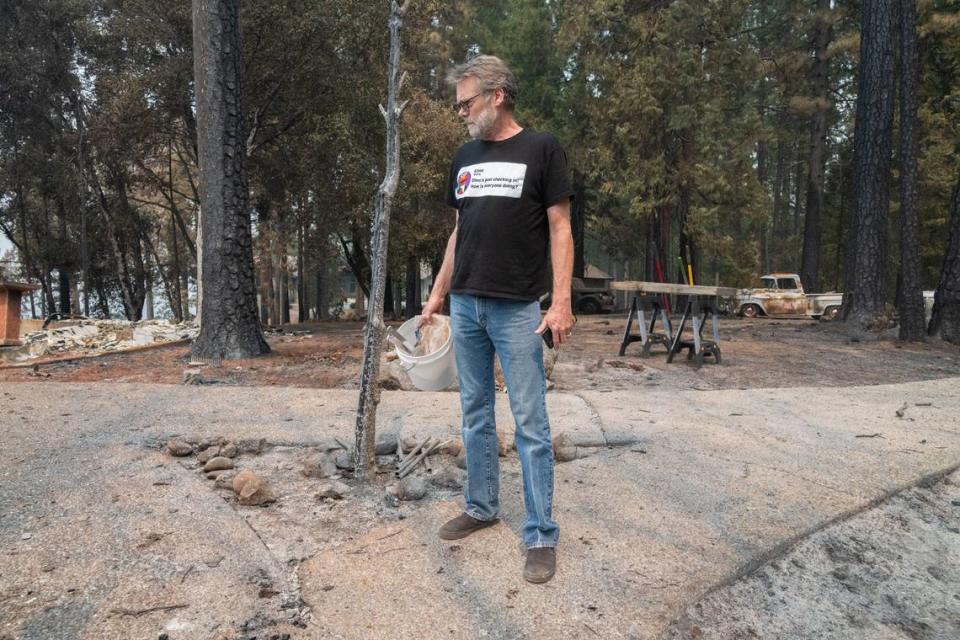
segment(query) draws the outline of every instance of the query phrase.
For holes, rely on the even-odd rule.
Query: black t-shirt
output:
[[[454,268],[451,285],[451,292],[483,296],[527,300],[535,300],[550,289],[549,232],[547,208],[573,195],[568,176],[565,152],[551,134],[525,129],[510,138],[500,141],[473,140],[456,151],[451,167],[446,202],[459,211]]]

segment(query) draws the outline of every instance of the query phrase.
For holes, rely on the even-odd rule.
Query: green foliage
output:
[[[659,258],[673,281],[679,279],[677,255],[692,253],[699,281],[747,284],[762,270],[798,269],[812,117],[826,109],[829,124],[820,276],[825,288],[840,286],[851,159],[858,37],[856,3],[817,13],[815,1],[743,0],[649,2],[644,0],[493,0],[479,4],[413,0],[405,21],[402,66],[409,75],[400,99],[410,99],[401,130],[401,177],[391,234],[390,271],[399,281],[411,256],[437,265],[453,221],[444,199],[450,156],[467,134],[448,106],[452,93],[443,83],[448,68],[476,52],[499,54],[513,66],[521,88],[518,117],[523,125],[554,132],[567,149],[572,171],[585,190],[587,232],[635,273],[652,279],[652,258]],[[149,281],[166,289],[171,307],[180,306],[193,274],[197,201],[192,44],[189,3],[147,3],[137,0],[9,0],[0,7],[0,231],[14,239],[27,276],[42,282],[52,305],[54,274],[63,269],[84,283],[102,313],[134,305]],[[374,194],[384,169],[384,125],[377,105],[385,101],[388,2],[274,0],[243,3],[246,117],[257,267],[278,285],[282,272],[312,275],[340,270],[344,243],[362,274]],[[925,286],[935,283],[942,258],[950,194],[958,173],[960,45],[958,6],[949,0],[920,2],[922,64],[920,165],[921,245]],[[832,25],[828,100],[813,95],[813,34],[818,22]]]

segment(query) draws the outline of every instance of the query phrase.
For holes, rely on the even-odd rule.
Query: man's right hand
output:
[[[442,297],[436,297],[431,295],[427,302],[423,307],[421,313],[421,320],[420,325],[431,323],[432,316],[434,313],[438,313],[442,310],[444,301]]]

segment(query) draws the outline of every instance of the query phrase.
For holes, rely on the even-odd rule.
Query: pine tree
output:
[[[884,284],[887,253],[890,167],[892,140],[892,124],[895,88],[893,80],[893,0],[866,0],[863,5],[854,148],[854,195],[850,211],[851,228],[846,265],[848,275],[843,304],[844,316],[855,332],[863,330],[884,310],[885,302]]]
[[[242,78],[243,74],[239,0],[193,0],[195,70],[200,176],[201,223],[200,260],[200,332],[193,346],[194,355],[203,358],[245,358],[270,352],[259,322],[254,276],[246,161],[246,132],[244,126]]]
[[[916,0],[899,0],[900,12],[899,84],[900,90],[900,150],[899,154],[900,176],[900,252],[901,288],[898,306],[900,328],[899,335],[901,340],[922,340],[925,333],[924,307],[920,277],[920,260],[918,230],[917,157],[917,92],[919,68],[916,25]]]

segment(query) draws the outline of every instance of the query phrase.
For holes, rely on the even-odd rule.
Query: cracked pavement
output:
[[[0,393],[0,639],[112,638],[270,638],[372,638],[416,635],[421,638],[656,638],[689,606],[708,593],[743,576],[828,525],[868,509],[886,497],[955,468],[960,459],[960,378],[864,387],[691,391],[600,391],[547,394],[553,431],[584,445],[585,456],[557,466],[555,515],[562,528],[557,577],[545,586],[523,582],[519,532],[523,516],[516,454],[502,460],[503,523],[452,545],[438,541],[435,529],[460,510],[458,492],[433,489],[426,500],[393,508],[383,503],[381,490],[358,490],[339,504],[318,503],[310,493],[316,482],[299,475],[301,454],[333,436],[352,443],[356,391],[252,387],[194,387],[136,384],[1,383]],[[187,436],[267,441],[264,454],[240,456],[238,466],[266,474],[279,499],[268,507],[240,507],[196,470],[193,459],[173,459],[160,449],[170,436]],[[457,435],[460,401],[455,393],[384,392],[378,415],[379,429],[413,437]],[[497,422],[510,425],[506,398],[500,398]],[[634,441],[635,445],[604,447],[596,444]]]

